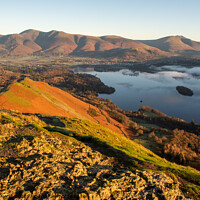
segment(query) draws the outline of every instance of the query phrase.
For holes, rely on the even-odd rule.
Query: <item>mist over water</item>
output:
[[[136,72],[126,69],[121,70],[116,72],[84,72],[87,73],[92,74],[100,78],[106,85],[114,87],[117,91],[114,93],[109,95],[105,94],[100,94],[98,97],[109,98],[121,108],[127,110],[131,110],[135,111],[139,109],[143,105],[147,105],[160,111],[170,116],[181,118],[189,122],[193,119],[196,123],[200,123],[200,67],[188,68],[183,67],[179,66],[164,66],[157,69],[156,67],[157,71],[153,73],[142,72],[138,71]],[[194,91],[194,96],[184,96],[178,93],[175,86],[184,86],[189,88]]]

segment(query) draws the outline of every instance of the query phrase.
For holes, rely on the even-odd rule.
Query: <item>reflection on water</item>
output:
[[[120,85],[121,85],[127,88],[129,88],[133,87],[133,84],[124,82],[120,83],[117,84]]]
[[[111,99],[114,102],[121,108],[127,110],[138,110],[141,105],[148,105],[153,108],[157,109],[166,114],[172,116],[184,119],[188,121],[194,120],[195,122],[200,123],[200,79],[197,77],[200,77],[200,67],[188,68],[177,66],[164,66],[157,69],[156,74],[154,68],[154,73],[140,72],[134,72],[130,70],[126,69],[121,70],[117,72],[85,72],[95,75],[101,79],[104,83],[115,88],[116,92],[110,95],[102,94],[98,96]],[[195,93],[192,97],[180,95],[176,90],[176,86],[184,86],[190,88]]]
[[[179,72],[182,72],[186,74],[189,74],[196,78],[200,79],[200,67],[194,67],[188,68],[180,66],[164,66],[160,68],[161,70],[165,69]]]

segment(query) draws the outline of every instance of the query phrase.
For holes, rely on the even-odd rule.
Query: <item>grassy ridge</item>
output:
[[[66,127],[65,129],[61,128],[57,129],[57,131],[66,134],[74,133],[74,135],[79,135],[87,137],[91,136],[95,138],[99,143],[104,142],[111,147],[124,153],[129,156],[145,163],[149,163],[157,166],[160,171],[169,172],[173,173],[175,175],[193,183],[200,185],[200,172],[192,168],[172,163],[158,156],[149,150],[131,140],[128,139],[123,136],[112,131],[108,129],[89,121],[77,119],[69,119],[65,120],[62,120]],[[98,142],[94,143],[98,146]],[[146,164],[145,167],[146,169]]]
[[[39,87],[34,84],[35,82],[28,78],[25,78],[25,79],[19,82],[14,83],[11,87],[11,90],[6,91],[2,96],[5,96],[8,100],[8,102],[17,106],[30,107],[32,107],[33,106],[31,102],[31,100],[33,100],[37,98],[38,97],[45,100],[46,101],[52,106],[55,108],[60,107],[60,108],[69,112],[78,117],[80,117],[75,111],[75,110],[71,108],[65,103],[61,100],[50,93]],[[12,87],[14,87],[13,91],[12,92]]]

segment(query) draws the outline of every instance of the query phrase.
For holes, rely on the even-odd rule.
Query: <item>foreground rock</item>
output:
[[[179,93],[180,94],[186,96],[193,96],[193,91],[190,89],[186,87],[182,86],[177,86],[176,89]]]
[[[124,168],[117,163],[115,159],[105,156],[73,138],[61,134],[56,132],[51,133],[41,128],[45,124],[36,117],[32,116],[19,116],[15,113],[12,118],[3,113],[0,118],[0,195],[0,199],[6,200],[11,199],[57,199],[55,200],[68,199],[95,200],[106,199],[164,199],[168,200],[177,199],[186,199],[182,194],[179,188],[179,183],[164,174],[155,173],[150,171],[142,171],[138,170],[130,171]]]
[[[64,146],[61,145],[59,140],[55,138],[46,138],[44,139],[37,137],[31,142],[24,138],[17,146],[18,150],[24,155],[20,158],[7,157],[1,158],[1,167],[5,172],[1,176],[0,185],[1,189],[0,196],[4,199],[14,198],[23,199],[80,199],[84,200],[88,199],[92,200],[109,199],[165,199],[169,200],[174,199],[185,199],[180,190],[179,189],[179,184],[164,174],[160,174],[148,171],[137,171],[134,173],[118,166],[114,165],[114,160],[104,156],[101,154],[92,150],[88,147],[76,141],[65,140]]]

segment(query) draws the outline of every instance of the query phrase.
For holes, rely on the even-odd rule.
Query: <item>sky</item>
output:
[[[200,41],[200,27],[199,23],[200,19],[200,0],[5,0],[0,0],[1,5],[0,16],[0,34],[5,35],[7,34],[18,33],[28,29],[34,29],[47,32],[53,30],[63,31],[67,33],[98,36],[109,35],[117,35],[128,38],[135,39],[155,39],[172,35],[182,35],[193,40]]]

